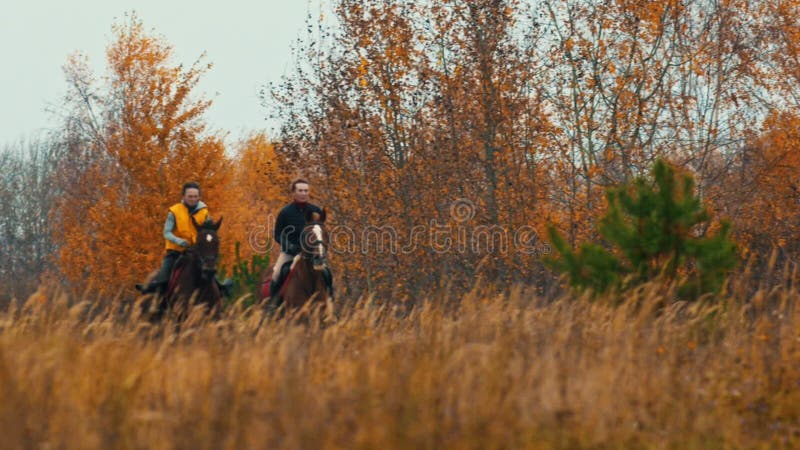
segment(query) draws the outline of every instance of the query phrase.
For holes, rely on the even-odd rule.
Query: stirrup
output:
[[[269,290],[268,295],[269,299],[273,299],[277,298],[280,287],[276,281],[270,280]]]
[[[150,294],[158,292],[161,287],[161,283],[154,283],[150,282],[152,283],[144,284],[140,283],[135,285],[135,287],[142,295]]]
[[[229,278],[222,281],[217,280],[221,294],[229,299],[233,293],[233,280]]]

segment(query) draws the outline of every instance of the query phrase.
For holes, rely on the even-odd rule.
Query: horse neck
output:
[[[301,259],[301,263],[299,268],[303,271],[303,276],[305,277],[315,285],[318,281],[323,279],[322,272],[313,269],[313,262],[310,256],[308,258],[304,255]]]
[[[189,258],[189,260],[185,270],[192,275],[192,279],[195,284],[199,287],[210,284],[210,283],[214,278],[212,275],[208,280],[204,280],[202,276],[202,264],[201,259],[199,254],[196,250],[194,251],[190,251],[186,253],[185,257]]]

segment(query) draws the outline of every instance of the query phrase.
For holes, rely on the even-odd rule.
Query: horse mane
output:
[[[202,230],[217,231],[220,227],[224,218],[221,216],[219,220],[215,223],[209,218],[205,220],[202,224],[197,224],[192,217],[192,221],[195,223],[195,227],[198,231]]]
[[[324,225],[326,218],[326,211],[323,207],[320,212],[314,211],[307,212],[305,216],[306,221],[306,225]]]

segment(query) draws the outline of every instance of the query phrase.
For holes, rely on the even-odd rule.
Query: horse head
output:
[[[216,271],[216,267],[219,257],[219,239],[217,235],[217,231],[220,227],[222,223],[222,217],[215,223],[210,220],[205,221],[203,224],[198,224],[192,215],[191,220],[197,231],[197,240],[192,250],[200,262],[202,273],[202,278],[205,280],[212,278]]]
[[[307,211],[305,217],[306,221],[306,225],[302,231],[300,240],[301,250],[303,257],[312,261],[314,270],[319,271],[324,270],[327,265],[327,254],[328,238],[324,224],[326,216],[324,208],[321,212],[317,212]]]

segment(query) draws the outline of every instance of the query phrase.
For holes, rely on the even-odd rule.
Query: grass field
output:
[[[745,298],[733,288],[716,303],[670,303],[670,288],[652,284],[624,297],[620,306],[568,297],[545,301],[521,289],[500,296],[474,293],[459,299],[434,296],[410,308],[383,305],[374,298],[341,309],[339,319],[312,317],[307,324],[262,318],[259,312],[230,308],[221,321],[207,322],[195,316],[177,330],[173,322],[155,326],[94,307],[96,300],[73,300],[46,287],[23,303],[0,313],[0,447],[7,449],[53,449],[382,448],[436,449],[447,448],[502,449],[519,448],[800,448],[800,313],[796,308],[800,295],[793,287],[763,288]]]

